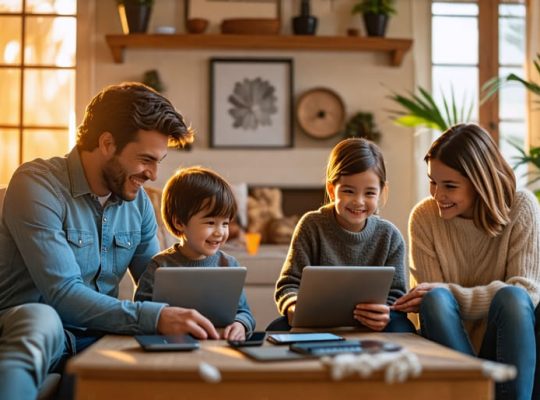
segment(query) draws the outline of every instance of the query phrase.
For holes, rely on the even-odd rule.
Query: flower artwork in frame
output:
[[[216,148],[284,148],[293,146],[292,94],[293,86],[293,59],[223,59],[213,58],[210,64],[210,146]]]

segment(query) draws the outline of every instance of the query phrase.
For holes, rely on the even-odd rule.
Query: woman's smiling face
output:
[[[449,167],[437,159],[430,159],[428,162],[428,176],[430,180],[430,192],[432,197],[436,200],[440,217],[444,219],[451,219],[455,217],[473,218],[474,204],[477,194],[470,180],[462,175],[456,170]]]

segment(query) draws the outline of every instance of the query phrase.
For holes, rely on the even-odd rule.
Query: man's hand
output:
[[[375,331],[382,331],[387,325],[390,321],[390,307],[384,304],[377,304],[364,303],[356,305],[356,306],[353,312],[354,318],[369,328]]]
[[[400,311],[408,313],[412,312],[414,313],[418,313],[421,302],[424,295],[433,289],[439,287],[443,287],[444,285],[440,283],[429,283],[425,282],[419,284],[404,295],[396,300],[392,307],[393,310]]]
[[[188,333],[199,339],[219,339],[219,336],[215,328],[211,322],[194,309],[189,309],[177,307],[164,307],[160,313],[157,328],[158,332],[162,334],[169,334]]]
[[[223,334],[223,339],[233,340],[237,340],[241,341],[246,340],[246,331],[244,325],[243,325],[239,322],[233,322],[233,323],[229,325],[224,329]]]

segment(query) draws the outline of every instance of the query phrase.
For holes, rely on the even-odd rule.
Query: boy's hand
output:
[[[239,322],[233,322],[233,323],[229,325],[224,329],[223,334],[223,339],[230,340],[238,340],[242,341],[246,339],[246,333],[244,325],[243,325]]]
[[[396,300],[394,304],[392,305],[392,309],[408,313],[412,312],[417,313],[419,312],[419,308],[424,295],[431,290],[437,287],[443,287],[444,285],[440,283],[429,283],[425,282],[419,284],[404,295]]]
[[[189,309],[178,307],[164,307],[159,316],[157,328],[158,332],[162,334],[169,334],[188,333],[199,339],[219,339],[219,336],[215,328],[211,322],[197,311],[193,309]]]
[[[354,318],[369,328],[375,331],[382,331],[387,325],[390,321],[390,307],[384,304],[377,304],[364,303],[356,305],[356,306],[353,312]]]

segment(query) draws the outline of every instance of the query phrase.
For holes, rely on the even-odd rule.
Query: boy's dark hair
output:
[[[144,84],[135,82],[126,82],[121,84],[108,86],[95,96],[87,107],[82,123],[78,128],[77,145],[80,150],[91,151],[97,147],[99,138],[103,132],[110,132],[115,140],[116,152],[120,153],[127,144],[137,139],[137,131],[142,130],[155,130],[169,137],[169,145],[179,148],[192,142],[194,133],[191,128],[186,126],[182,115],[178,113],[168,99]]]
[[[204,208],[209,207],[208,217],[222,216],[232,219],[237,215],[237,207],[233,192],[229,184],[220,176],[211,170],[200,167],[190,167],[178,170],[168,181],[164,187],[161,207],[162,219],[169,232],[178,237],[184,235],[175,226],[175,221],[186,225],[192,216],[196,214]]]

